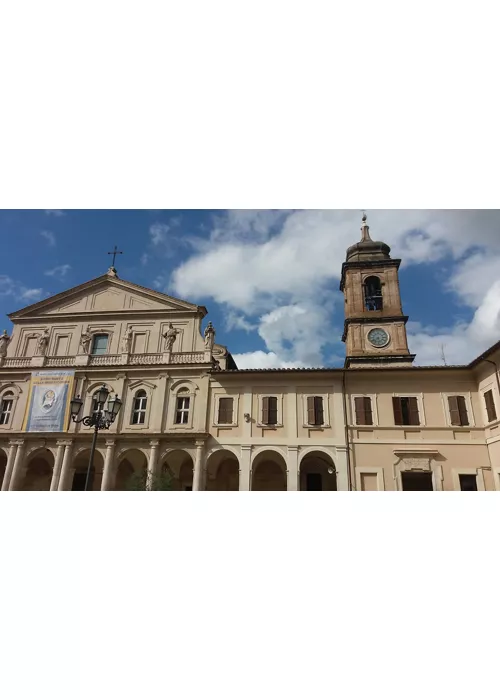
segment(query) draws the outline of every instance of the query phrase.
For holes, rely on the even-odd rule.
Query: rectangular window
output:
[[[68,352],[69,340],[69,336],[58,336],[56,342],[55,352],[55,356],[67,356]]]
[[[356,425],[373,425],[372,401],[370,397],[355,397],[355,403]]]
[[[307,421],[309,425],[320,426],[324,424],[324,418],[323,397],[319,396],[308,396],[307,399]]]
[[[403,491],[433,491],[432,472],[402,472],[401,474]]]
[[[0,415],[0,425],[6,425],[9,423],[11,415],[13,403],[13,399],[5,399],[1,402]]]
[[[488,422],[492,422],[497,419],[497,415],[493,395],[493,390],[489,390],[484,393],[484,398],[487,412]]]
[[[464,396],[449,396],[448,400],[450,415],[451,425],[456,426],[469,426],[469,422],[465,398]]]
[[[233,397],[226,397],[222,398],[219,398],[218,415],[218,424],[233,424],[233,406],[234,402]]]
[[[180,424],[184,425],[188,423],[190,402],[190,397],[178,397],[177,400],[176,407],[175,424]]]
[[[418,402],[416,397],[393,397],[394,420],[396,425],[420,425],[420,420],[418,406]]]
[[[459,478],[460,488],[461,491],[478,491],[477,482],[477,476],[474,474],[459,474]]]
[[[93,355],[101,355],[106,353],[108,342],[108,334],[96,334],[93,338],[91,353]]]
[[[263,397],[262,402],[262,423],[266,425],[278,425],[278,398],[273,396],[268,397]]]

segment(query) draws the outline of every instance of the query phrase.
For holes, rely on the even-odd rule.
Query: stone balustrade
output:
[[[4,362],[0,362],[0,367],[11,368],[27,368],[31,367],[42,368],[76,367],[89,366],[93,367],[110,366],[122,366],[126,365],[139,366],[150,366],[170,364],[180,365],[187,364],[197,364],[210,363],[210,352],[199,352],[147,353],[113,354],[78,356],[46,356],[2,358]]]

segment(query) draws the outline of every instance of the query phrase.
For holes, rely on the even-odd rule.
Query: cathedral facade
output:
[[[399,260],[391,258],[388,245],[372,240],[364,216],[360,241],[349,248],[342,269],[340,288],[344,295],[346,360],[342,369],[239,370],[227,348],[216,343],[212,323],[204,324],[207,309],[120,279],[114,266],[104,275],[9,315],[14,331],[0,335],[0,480],[3,490],[124,490],[132,488],[158,488],[187,490],[500,490],[500,341],[467,366],[417,367],[409,348],[399,286]],[[98,412],[98,393],[103,384],[111,396],[119,396],[123,405],[114,423],[98,433],[93,462],[88,468],[94,429],[70,414],[71,397],[80,396],[83,417]]]

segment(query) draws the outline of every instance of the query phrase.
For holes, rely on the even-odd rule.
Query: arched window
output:
[[[175,418],[175,424],[181,425],[185,425],[189,422],[190,398],[188,394],[183,391],[179,391],[176,401]]]
[[[5,425],[9,424],[11,418],[13,406],[14,398],[13,392],[9,391],[4,393],[1,400],[0,409],[0,425]]]
[[[364,287],[365,307],[367,311],[379,311],[383,309],[383,302],[381,280],[375,276],[369,276],[364,282]]]
[[[92,355],[101,355],[106,353],[108,344],[108,334],[94,334],[92,341],[92,345],[91,352]]]
[[[134,399],[132,415],[132,424],[137,425],[145,423],[146,415],[147,400],[147,396],[146,391],[141,389],[136,392]]]

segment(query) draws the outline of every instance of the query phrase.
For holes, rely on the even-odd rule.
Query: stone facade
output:
[[[148,487],[165,477],[170,489],[191,490],[500,490],[500,342],[467,367],[416,367],[409,352],[396,268],[385,244],[373,242],[364,229],[362,245],[350,247],[341,285],[346,298],[347,360],[344,369],[238,370],[227,348],[214,342],[215,328],[203,322],[207,309],[121,280],[112,267],[107,274],[12,314],[13,333],[0,335],[0,480],[3,490],[82,490],[86,477],[93,429],[70,420],[61,433],[31,433],[23,430],[32,370],[68,368],[75,371],[75,391],[83,400],[82,416],[91,414],[94,394],[103,383],[123,400],[122,410],[110,428],[99,433],[90,483],[91,490],[126,490],[136,482]],[[366,262],[371,276],[380,278],[384,308],[366,309]],[[381,349],[369,342],[370,329],[386,328],[391,341]],[[380,335],[370,337],[380,343]]]

